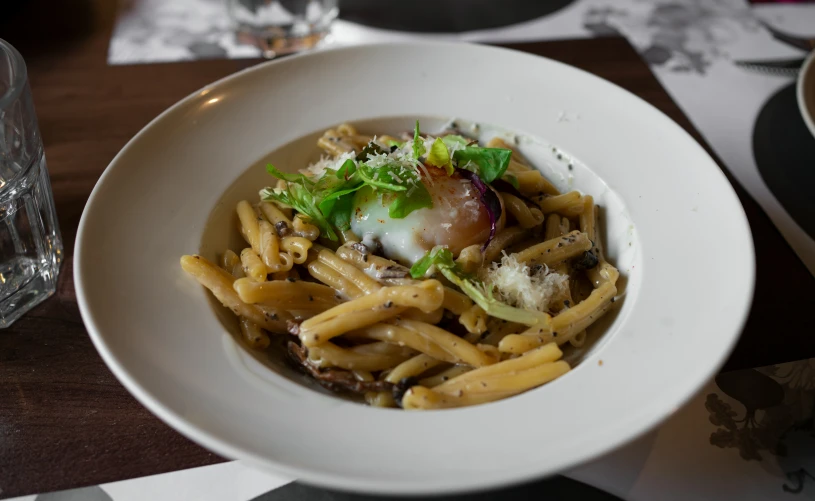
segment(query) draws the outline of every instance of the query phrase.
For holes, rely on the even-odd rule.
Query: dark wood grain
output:
[[[124,144],[152,118],[180,98],[214,80],[259,61],[220,61],[117,67],[106,66],[107,46],[115,13],[111,1],[69,0],[50,2],[32,0],[10,17],[0,20],[1,35],[19,48],[27,62],[68,258],[61,272],[58,293],[4,332],[0,332],[0,497],[69,488],[214,463],[223,460],[178,435],[139,405],[113,377],[91,345],[78,313],[72,277],[72,253],[78,221],[91,189],[108,163]],[[758,261],[758,293],[742,340],[728,363],[729,368],[748,367],[815,356],[815,347],[807,333],[811,332],[810,311],[815,303],[815,281],[756,204],[737,187],[753,230]],[[620,38],[513,45],[518,49],[544,55],[593,72],[631,91],[657,106],[697,137],[689,123],[629,45]]]

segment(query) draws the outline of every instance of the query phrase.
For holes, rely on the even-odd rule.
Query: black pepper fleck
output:
[[[393,302],[391,301],[387,301],[384,305],[385,308],[391,308],[393,306]]]

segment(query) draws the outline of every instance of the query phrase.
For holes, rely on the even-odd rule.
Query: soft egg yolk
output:
[[[427,173],[422,175],[422,182],[430,194],[434,206],[415,210],[400,220],[389,217],[389,206],[394,198],[394,194],[377,192],[367,187],[358,191],[354,200],[354,213],[351,219],[351,230],[365,242],[373,240],[379,243],[385,256],[409,266],[422,257],[435,246],[446,246],[456,257],[465,247],[486,242],[490,233],[490,220],[488,212],[480,200],[480,193],[470,181],[455,173],[451,177],[442,169],[426,165]]]

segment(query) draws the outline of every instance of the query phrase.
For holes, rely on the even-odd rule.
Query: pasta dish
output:
[[[399,137],[364,135],[347,123],[328,130],[317,141],[325,157],[293,174],[268,165],[273,181],[256,200],[238,202],[235,210],[245,248],[225,249],[216,264],[198,255],[182,256],[180,265],[238,317],[242,340],[252,349],[269,350],[272,337],[283,338],[291,362],[328,389],[361,395],[370,405],[408,409],[436,409],[469,406],[510,397],[556,379],[571,369],[561,349],[582,347],[588,327],[612,308],[617,294],[618,270],[604,258],[596,205],[592,196],[575,191],[562,193],[500,136],[481,144],[452,123],[435,137],[421,132],[417,120],[415,130]]]

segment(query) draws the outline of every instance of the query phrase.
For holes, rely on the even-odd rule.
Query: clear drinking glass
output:
[[[240,43],[253,45],[261,49],[265,57],[272,57],[302,50],[312,48],[322,41],[329,31],[331,23],[338,15],[337,0],[226,0],[230,17]]]
[[[53,197],[42,144],[27,78],[25,63],[18,51],[0,38],[0,328],[7,327],[30,309],[54,293],[60,264],[63,258],[63,247],[56,216]]]

